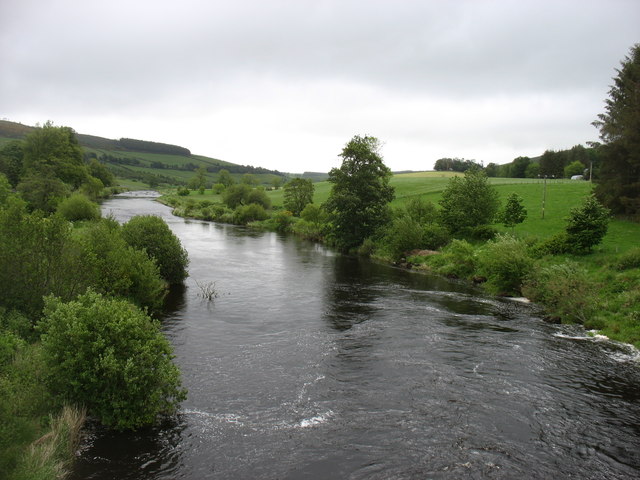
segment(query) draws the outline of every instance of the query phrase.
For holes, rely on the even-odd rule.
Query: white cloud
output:
[[[637,39],[637,20],[640,16],[640,3],[634,0],[584,1],[462,0],[450,2],[431,1],[333,0],[144,1],[6,0],[0,6],[0,116],[27,123],[53,121],[87,133],[115,138],[125,136],[180,144],[200,154],[287,171],[327,170],[338,163],[337,153],[354,134],[373,134],[385,142],[384,157],[393,170],[429,168],[438,157],[455,156],[502,163],[520,155],[537,155],[547,148],[566,148],[598,137],[590,123],[601,110],[614,69]]]

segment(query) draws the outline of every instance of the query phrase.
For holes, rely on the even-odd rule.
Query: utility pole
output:
[[[547,182],[546,183],[547,178],[547,175],[544,175],[543,197],[542,204],[542,219],[544,219],[545,215],[546,192]]]

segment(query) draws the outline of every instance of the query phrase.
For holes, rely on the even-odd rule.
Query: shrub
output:
[[[262,206],[266,210],[271,207],[271,201],[267,195],[263,188],[257,188],[250,191],[247,196],[245,203],[248,204],[256,204]]]
[[[89,258],[85,263],[84,268],[90,271],[92,287],[102,293],[120,296],[127,298],[139,305],[154,308],[159,308],[166,292],[165,283],[160,274],[158,266],[145,252],[128,245],[122,237],[122,227],[114,220],[108,218],[92,224],[83,234],[81,240]]]
[[[158,323],[127,301],[107,298],[90,290],[75,301],[65,303],[54,297],[47,297],[44,316],[39,325],[42,336],[43,355],[50,372],[48,383],[53,392],[61,399],[76,404],[85,405],[90,413],[98,417],[103,424],[120,429],[133,429],[153,423],[159,414],[172,413],[187,394],[180,387],[179,371],[172,361],[172,350],[167,340],[163,337]]]
[[[371,257],[375,251],[376,247],[375,242],[370,238],[366,238],[357,250],[358,255],[364,257]]]
[[[313,222],[307,221],[303,219],[293,224],[292,229],[295,234],[305,239],[313,241],[319,241],[323,240],[325,232],[325,224],[317,222]]]
[[[529,256],[524,242],[510,235],[498,235],[496,239],[488,242],[479,252],[478,264],[480,274],[487,279],[485,286],[490,292],[509,295],[521,293],[522,283],[533,267],[533,259]]]
[[[570,243],[568,235],[564,232],[562,232],[547,239],[540,243],[533,245],[530,250],[532,255],[538,257],[546,255],[558,255],[570,252]]]
[[[636,247],[619,256],[617,260],[615,261],[614,266],[617,270],[627,270],[635,268],[640,268],[640,247]]]
[[[423,229],[419,223],[407,215],[402,215],[394,219],[388,228],[383,241],[388,252],[393,260],[397,261],[403,257],[405,253],[411,250],[422,248],[424,235]]]
[[[68,221],[57,215],[46,217],[40,212],[27,213],[23,202],[11,197],[6,208],[0,210],[0,305],[19,310],[35,318],[39,315],[43,305],[42,296],[52,294],[69,299],[86,288],[90,279],[85,265],[90,260],[79,244],[72,236],[72,228]]]
[[[190,189],[186,187],[179,187],[177,191],[177,195],[182,196],[186,196],[190,195]]]
[[[436,250],[445,246],[451,242],[451,236],[446,228],[437,224],[430,224],[423,227],[423,235],[422,248],[432,250]]]
[[[468,278],[472,276],[476,269],[477,258],[476,253],[472,245],[466,241],[455,239],[449,245],[442,249],[441,255],[433,255],[427,258],[427,262],[438,274],[456,278]]]
[[[308,203],[304,208],[300,214],[300,217],[307,222],[311,223],[316,224],[326,223],[328,216],[327,212],[319,206],[312,203]]]
[[[440,214],[440,222],[444,225],[453,233],[460,233],[481,225],[491,224],[499,208],[499,200],[497,191],[489,182],[484,172],[475,170],[468,170],[463,177],[452,177],[444,191],[439,202],[441,207]]]
[[[264,220],[269,217],[267,213],[262,205],[252,203],[252,204],[237,207],[234,213],[234,217],[235,223],[241,224],[245,224],[251,221],[259,221]]]
[[[98,205],[90,200],[85,196],[81,194],[72,194],[71,196],[63,200],[58,204],[57,211],[63,218],[70,221],[89,220],[93,220],[100,217],[100,209]]]
[[[157,263],[161,276],[170,284],[181,284],[187,276],[188,255],[179,240],[164,221],[159,217],[150,215],[132,217],[122,228],[122,236],[128,244],[138,249],[144,249],[149,256]]]
[[[289,232],[294,221],[292,212],[286,210],[282,210],[273,214],[271,220],[274,229],[278,232]]]
[[[414,197],[407,202],[404,208],[408,216],[417,222],[424,225],[424,224],[433,223],[437,220],[438,214],[436,206],[430,201],[426,201],[419,197]]]
[[[587,322],[596,311],[595,296],[597,292],[597,286],[589,278],[587,271],[574,262],[567,261],[565,263],[536,268],[531,273],[525,280],[522,289],[523,294],[532,300],[541,303],[552,313],[568,320],[583,323]]]
[[[235,184],[227,187],[223,194],[223,203],[229,207],[229,208],[234,209],[241,205],[245,204],[249,194],[252,190],[250,186],[246,184]]]

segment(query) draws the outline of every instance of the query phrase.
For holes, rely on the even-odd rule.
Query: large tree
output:
[[[307,204],[313,203],[314,186],[311,180],[300,178],[294,178],[284,186],[284,199],[283,203],[285,208],[291,212],[296,216],[300,216],[300,214]]]
[[[600,130],[600,137],[603,142],[601,149],[601,165],[596,193],[601,202],[615,213],[640,216],[640,44],[636,44],[631,49],[630,53],[621,64],[621,68],[616,70],[618,74],[609,91],[609,97],[605,102],[605,113],[598,115],[598,120],[592,123]]]
[[[332,169],[329,173],[329,181],[333,184],[331,192],[325,206],[327,211],[331,213],[331,231],[337,247],[344,251],[359,245],[367,238],[373,235],[380,227],[388,222],[390,216],[388,204],[394,197],[394,189],[388,184],[392,174],[379,153],[380,144],[377,138],[369,136],[354,136],[346,145],[340,155],[343,159],[341,167]]]
[[[26,173],[39,176],[55,177],[74,188],[78,188],[88,177],[88,172],[83,159],[82,149],[78,142],[75,132],[69,127],[55,127],[51,122],[47,122],[44,126],[37,128],[25,138],[24,147],[24,166]]]

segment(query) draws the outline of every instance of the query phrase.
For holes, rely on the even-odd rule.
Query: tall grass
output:
[[[65,478],[72,463],[80,436],[80,432],[85,420],[86,414],[84,409],[65,405],[59,415],[50,418],[50,426],[48,431],[38,439],[32,443],[20,459],[17,466],[10,476],[10,480],[45,480]]]

